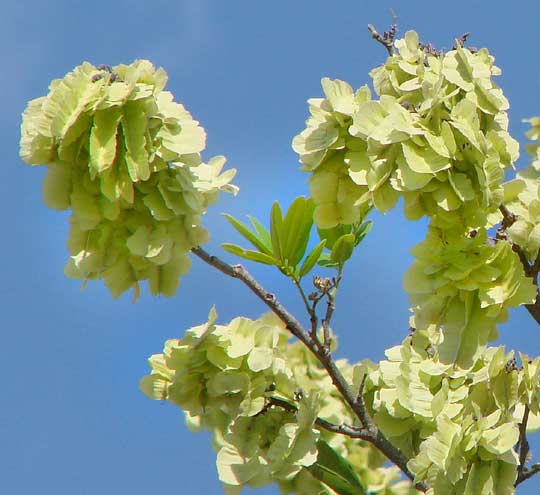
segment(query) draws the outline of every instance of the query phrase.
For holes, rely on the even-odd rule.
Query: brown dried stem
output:
[[[397,32],[397,25],[394,21],[391,26],[389,31],[385,31],[382,35],[378,32],[372,24],[368,24],[368,30],[370,31],[372,38],[384,46],[390,56],[394,55],[394,42],[395,36]]]

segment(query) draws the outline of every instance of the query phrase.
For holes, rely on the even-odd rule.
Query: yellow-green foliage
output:
[[[322,79],[324,98],[308,100],[311,115],[292,145],[309,176],[312,201],[298,198],[283,219],[279,204],[272,208],[270,233],[253,219],[254,232],[230,216],[229,221],[258,251],[225,244],[227,250],[242,257],[277,267],[297,283],[317,265],[338,267],[339,274],[370,225],[361,222],[372,207],[386,213],[402,198],[407,219],[429,218],[427,237],[412,250],[415,259],[403,282],[412,304],[411,334],[377,365],[366,361],[354,367],[342,359],[335,364],[357,393],[362,382],[367,407],[380,431],[409,459],[408,470],[435,495],[512,495],[519,461],[515,449],[524,412],[529,411],[529,430],[540,428],[540,361],[521,354],[518,363],[501,347],[488,347],[497,336],[497,324],[506,320],[509,308],[534,302],[537,291],[523,258],[537,266],[540,243],[540,118],[529,119],[532,165],[503,185],[504,173],[518,158],[518,144],[508,133],[508,102],[492,78],[500,73],[487,49],[472,51],[459,45],[443,54],[422,45],[413,30],[395,42],[395,53],[370,73],[376,98],[366,85],[355,91],[345,81]],[[43,188],[45,203],[52,208],[71,211],[67,276],[84,279],[104,279],[114,297],[133,287],[137,296],[140,281],[148,280],[151,293],[173,295],[190,264],[188,253],[209,238],[199,219],[222,191],[237,192],[230,183],[235,170],[220,173],[226,159],[218,156],[203,164],[204,130],[165,88],[166,73],[143,60],[110,68],[85,63],[51,84],[48,95],[31,101],[23,115],[20,155],[27,164],[48,166]],[[188,427],[212,432],[219,476],[228,495],[238,495],[244,486],[259,487],[276,481],[283,493],[336,495],[315,473],[324,448],[347,473],[352,470],[362,494],[405,495],[414,493],[413,483],[401,480],[398,467],[385,468],[385,458],[370,445],[323,429],[320,420],[353,428],[361,426],[320,363],[301,342],[292,343],[282,322],[270,314],[255,320],[240,317],[220,326],[212,309],[207,323],[188,330],[183,338],[166,341],[163,352],[150,357],[151,372],[141,380],[141,388],[150,398],[168,401],[184,409]],[[304,259],[312,225],[311,212],[323,241]],[[499,210],[503,204],[513,213],[496,235],[492,227],[504,219]],[[304,297],[307,306],[317,296]]]
[[[147,61],[141,60],[129,65],[97,68],[85,62],[61,79],[52,81],[48,95],[31,101],[23,115],[20,155],[30,165],[47,164],[48,169],[43,188],[44,201],[51,208],[72,210],[68,246],[71,256],[65,271],[68,276],[85,279],[104,279],[114,297],[133,287],[137,297],[141,280],[148,280],[151,293],[172,296],[176,291],[180,278],[190,267],[188,255],[191,248],[207,241],[208,233],[200,224],[200,217],[216,199],[219,191],[237,192],[229,183],[236,172],[230,170],[220,175],[226,158],[216,156],[205,165],[199,156],[205,145],[205,132],[180,103],[174,102],[172,93],[163,90],[168,79],[162,68],[157,70]]]
[[[366,85],[355,92],[345,81],[322,79],[325,98],[308,100],[311,114],[306,129],[293,139],[293,146],[310,178],[311,194],[316,205],[314,220],[321,229],[352,223],[371,204],[384,214],[402,198],[407,219],[429,218],[427,238],[411,251],[416,260],[405,276],[404,287],[410,296],[414,335],[387,352],[388,359],[370,374],[371,402],[376,423],[393,443],[410,457],[409,469],[436,494],[513,494],[517,462],[514,447],[518,439],[518,427],[525,405],[537,412],[538,370],[535,361],[519,370],[504,366],[510,359],[501,348],[490,348],[487,344],[497,338],[497,324],[506,320],[509,307],[533,303],[538,289],[524,271],[521,259],[504,236],[495,236],[490,227],[503,220],[499,208],[503,202],[518,219],[505,230],[509,240],[521,247],[531,263],[537,258],[540,246],[540,168],[538,158],[540,119],[532,119],[528,137],[537,142],[527,148],[536,160],[513,180],[503,185],[504,173],[518,159],[518,144],[508,133],[507,100],[491,78],[501,74],[487,50],[471,51],[460,46],[440,54],[420,44],[415,31],[396,41],[394,54],[370,73],[377,98],[373,98]]]
[[[503,173],[518,158],[518,144],[508,133],[507,100],[491,78],[501,73],[486,49],[473,52],[460,46],[445,53],[434,53],[419,43],[418,35],[412,30],[395,43],[395,53],[370,73],[378,99],[373,99],[367,85],[355,92],[343,81],[322,79],[325,98],[309,100],[311,114],[306,129],[293,139],[293,147],[299,154],[304,169],[312,173],[310,180],[311,193],[316,205],[314,219],[320,228],[353,223],[370,204],[385,213],[402,197],[407,218],[414,220],[426,215],[430,222],[427,239],[412,251],[417,260],[405,278],[405,288],[410,294],[417,325],[422,328],[434,322],[445,329],[441,352],[442,359],[467,367],[488,342],[497,338],[496,324],[506,318],[506,308],[533,302],[537,292],[530,279],[526,278],[519,258],[507,243],[488,239],[488,231],[504,198]],[[523,200],[531,210],[509,229],[512,239],[526,239],[527,250],[533,257],[540,247],[540,236],[533,227],[540,201],[534,176]],[[511,189],[514,195],[524,188],[525,180]]]
[[[512,353],[506,353],[503,347],[489,347],[477,356],[468,368],[457,367],[441,360],[439,344],[444,337],[434,324],[426,331],[416,331],[405,339],[402,345],[386,350],[387,360],[381,362],[378,369],[372,372],[367,387],[375,420],[387,438],[410,457],[409,468],[415,473],[417,481],[426,481],[434,494],[467,495],[502,493],[509,494],[514,493],[514,484],[517,474],[518,457],[513,449],[519,438],[518,425],[522,420],[525,403],[531,408],[530,430],[538,429],[539,358],[533,361],[521,354],[522,369],[517,366]]]
[[[508,135],[507,100],[491,78],[501,72],[493,64],[493,59],[485,49],[474,53],[463,47],[440,55],[427,53],[419,44],[417,34],[411,31],[396,43],[396,54],[370,73],[378,99],[373,99],[366,85],[355,92],[346,82],[325,78],[321,81],[326,98],[309,100],[311,116],[307,122],[307,128],[293,140],[293,147],[299,155],[304,169],[313,173],[310,180],[312,195],[317,205],[315,220],[320,227],[327,228],[337,224],[354,222],[358,215],[357,209],[368,200],[382,212],[388,211],[403,196],[406,217],[413,220],[428,214],[438,226],[466,225],[472,228],[485,225],[485,214],[498,207],[502,197],[503,172],[518,158],[518,144]]]
[[[364,443],[318,430],[313,423],[317,417],[338,423],[353,423],[353,416],[337,392],[326,372],[301,342],[290,344],[288,332],[274,314],[267,314],[256,320],[238,317],[226,325],[216,325],[216,312],[212,310],[207,323],[187,330],[184,337],[167,341],[161,354],[154,355],[148,360],[153,371],[142,379],[141,388],[150,398],[169,401],[185,410],[188,427],[195,430],[203,428],[213,432],[213,444],[217,451],[217,470],[228,494],[238,493],[242,486],[257,487],[277,481],[284,493],[307,493],[312,489],[322,493],[333,493],[304,470],[317,460],[316,440],[321,436],[352,464],[370,493],[385,495],[399,495],[407,493],[409,483],[397,483],[400,477],[398,468],[384,468],[385,457]],[[275,406],[269,407],[269,398],[281,399],[297,408],[296,414]],[[343,359],[337,363],[347,379],[353,381],[353,368]],[[366,369],[375,367],[366,363],[361,368]]]

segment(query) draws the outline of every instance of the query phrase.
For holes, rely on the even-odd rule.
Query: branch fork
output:
[[[315,356],[327,372],[334,385],[360,422],[360,428],[345,424],[335,425],[321,418],[317,419],[316,424],[323,429],[363,440],[371,444],[379,450],[405,474],[414,483],[414,475],[407,467],[408,458],[387,439],[377,427],[369,415],[362,397],[366,376],[363,377],[359,392],[355,394],[336,364],[326,346],[315,338],[312,332],[308,332],[290,312],[269,292],[241,265],[230,265],[216,256],[211,255],[199,246],[192,249],[193,253],[202,260],[230,277],[238,279],[245,285],[284,323],[285,327],[307,347]],[[270,398],[268,407],[273,406],[283,407],[291,411],[297,407],[277,398]],[[428,486],[423,483],[416,483],[415,488],[422,492],[427,492]],[[332,313],[327,311],[326,319],[329,321]]]

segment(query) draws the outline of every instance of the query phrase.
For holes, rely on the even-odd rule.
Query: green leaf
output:
[[[260,236],[259,237],[254,233],[244,224],[232,216],[228,214],[223,214],[224,216],[235,229],[247,240],[262,253],[269,255],[271,255],[272,251],[267,244],[265,239]]]
[[[296,266],[304,256],[309,239],[310,233],[313,223],[314,202],[303,197],[297,197],[289,208],[286,214],[282,225],[281,250],[282,260],[287,260],[287,264],[292,267]]]
[[[317,229],[318,233],[320,239],[326,241],[326,248],[331,250],[338,239],[342,236],[351,232],[351,225],[343,225],[341,224],[329,229]]]
[[[330,255],[330,259],[334,262],[342,265],[351,257],[354,250],[355,244],[355,239],[356,239],[354,234],[345,234],[338,239],[335,244]]]
[[[337,268],[340,264],[332,261],[331,261],[329,253],[323,253],[319,258],[318,262],[317,263],[318,265],[327,268]]]
[[[359,228],[356,230],[355,235],[355,246],[357,246],[364,238],[369,232],[373,226],[373,222],[371,220],[361,224]]]
[[[270,233],[274,257],[278,260],[283,261],[281,247],[282,225],[283,221],[281,208],[278,202],[274,202],[271,211]]]
[[[358,477],[347,460],[337,453],[323,440],[317,441],[318,457],[316,463],[307,468],[311,475],[326,485],[339,495],[365,495],[366,492]]]
[[[255,229],[258,235],[261,242],[263,242],[269,252],[271,252],[272,248],[270,234],[268,230],[255,218],[248,215],[249,220]]]
[[[232,244],[225,243],[221,245],[222,248],[230,253],[248,260],[264,264],[271,265],[278,265],[277,261],[271,256],[264,253],[244,249],[239,246]]]
[[[330,257],[330,253],[324,253],[319,257],[318,264],[319,265],[325,267],[337,267],[338,263],[331,261]]]
[[[310,253],[305,259],[302,264],[300,268],[299,274],[299,278],[301,278],[311,271],[315,265],[317,263],[326,244],[326,240],[324,238]]]
[[[288,261],[291,266],[296,265],[292,262],[295,246],[295,241],[299,232],[304,215],[306,198],[302,197],[298,197],[292,203],[286,213],[282,223],[281,236],[280,242],[281,248],[282,259]]]

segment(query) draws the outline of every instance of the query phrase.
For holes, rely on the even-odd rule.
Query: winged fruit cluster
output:
[[[473,228],[484,226],[486,213],[497,208],[502,199],[503,171],[518,158],[518,143],[508,135],[507,100],[491,78],[501,72],[493,63],[493,59],[485,49],[474,53],[460,46],[444,54],[429,53],[421,46],[416,33],[411,31],[395,43],[397,50],[385,63],[370,73],[378,99],[373,100],[368,86],[364,86],[355,92],[346,82],[325,78],[321,81],[326,98],[309,100],[311,116],[307,121],[307,128],[293,140],[293,147],[299,155],[304,169],[311,172],[311,194],[317,205],[315,221],[321,227],[352,223],[358,215],[358,208],[370,201],[379,211],[386,212],[403,196],[406,218],[417,219],[427,214],[435,225],[444,227],[463,225]]]
[[[408,493],[408,483],[399,482],[398,468],[384,468],[385,458],[368,445],[319,430],[315,422],[318,417],[331,421],[354,421],[327,373],[301,343],[289,343],[289,334],[277,317],[269,313],[256,320],[236,318],[227,325],[216,325],[216,313],[212,309],[207,323],[187,330],[184,337],[166,341],[163,353],[150,356],[151,373],[141,380],[141,388],[150,398],[169,401],[185,410],[187,425],[194,430],[203,428],[213,433],[213,444],[217,452],[218,473],[227,494],[238,494],[243,486],[259,487],[271,483],[278,482],[284,494],[333,493],[317,479],[328,475],[322,468],[326,457],[333,456],[346,466],[345,458],[358,466],[358,487],[366,486],[381,495],[403,495]],[[339,365],[349,379],[353,380],[353,368],[344,360]],[[332,448],[326,448],[326,440],[332,444]]]
[[[472,495],[513,494],[518,458],[514,448],[519,439],[519,425],[524,415],[524,403],[532,407],[527,428],[533,430],[539,428],[538,404],[530,399],[538,395],[540,359],[530,360],[526,355],[519,355],[524,368],[518,369],[512,352],[507,354],[503,347],[490,347],[484,350],[469,368],[456,367],[441,361],[437,344],[442,338],[441,332],[433,325],[428,332],[415,332],[406,338],[402,344],[386,351],[387,360],[380,362],[378,369],[371,373],[372,391],[366,395],[371,397],[375,420],[386,436],[410,458],[409,467],[415,473],[417,481],[426,481],[435,494],[443,493]]]
[[[373,413],[382,431],[412,459],[407,463],[417,482],[425,482],[433,494],[470,494],[513,493],[519,459],[514,451],[525,407],[531,410],[537,407],[529,401],[538,388],[538,370],[533,371],[535,385],[524,385],[531,365],[509,370],[504,366],[510,359],[501,348],[490,348],[487,344],[497,338],[497,324],[505,321],[510,307],[533,303],[538,290],[509,241],[521,247],[531,263],[536,261],[540,245],[540,217],[539,168],[537,160],[514,180],[503,185],[504,172],[518,157],[518,144],[508,133],[507,100],[491,78],[501,73],[486,49],[471,51],[457,43],[453,50],[437,53],[419,42],[417,33],[411,31],[395,43],[395,51],[383,65],[370,72],[378,99],[373,99],[366,85],[355,92],[347,83],[328,79],[321,81],[326,98],[309,100],[311,115],[304,131],[293,139],[293,148],[299,153],[303,168],[311,173],[310,186],[315,206],[315,223],[324,228],[353,223],[363,210],[372,205],[384,214],[402,198],[407,219],[429,218],[427,238],[412,250],[416,260],[405,276],[404,288],[411,296],[413,334],[400,346],[387,351],[388,358],[370,376]],[[496,236],[490,229],[504,218],[499,211],[503,202],[517,215],[510,226],[507,219]],[[539,119],[531,119],[530,139],[538,140]],[[527,149],[537,158],[539,145],[533,144]],[[537,429],[537,418],[528,425]]]
[[[316,204],[315,221],[321,227],[351,223],[368,204],[386,213],[403,196],[406,217],[415,220],[427,214],[430,221],[427,239],[413,250],[417,260],[407,275],[405,287],[410,293],[417,325],[439,324],[445,329],[441,350],[442,358],[468,367],[486,344],[497,336],[495,324],[506,319],[506,308],[533,302],[537,291],[530,279],[525,277],[520,260],[507,244],[488,240],[489,223],[503,201],[503,172],[518,158],[518,144],[508,133],[507,100],[491,78],[501,72],[493,63],[495,59],[484,49],[474,52],[458,45],[448,53],[435,53],[419,43],[417,34],[410,30],[403,39],[395,42],[396,52],[370,73],[379,100],[373,100],[366,85],[355,92],[346,82],[322,79],[326,98],[309,101],[312,114],[304,131],[293,140],[293,147],[298,153],[305,169],[313,173],[310,179],[312,196]],[[328,179],[328,174],[340,174],[338,182]]]
[[[526,469],[528,447],[524,433],[540,428],[540,360],[520,354],[518,361],[501,347],[489,347],[510,308],[535,302],[540,264],[540,118],[529,119],[531,166],[503,185],[504,173],[518,158],[518,144],[508,133],[508,102],[492,78],[500,74],[489,51],[465,49],[460,41],[445,54],[420,43],[416,32],[408,31],[384,64],[371,72],[376,98],[365,85],[355,92],[345,81],[322,79],[325,97],[309,100],[311,117],[292,144],[310,178],[311,198],[298,197],[284,215],[276,202],[271,209],[269,230],[251,217],[252,228],[227,215],[229,222],[255,249],[224,243],[224,250],[251,261],[276,266],[298,289],[312,325],[310,330],[287,325],[302,342],[291,343],[286,328],[276,316],[266,315],[257,320],[238,318],[219,326],[213,309],[207,323],[188,330],[183,338],[166,341],[163,352],[150,357],[151,373],[141,380],[141,388],[150,398],[168,401],[184,409],[189,427],[212,432],[220,480],[229,495],[238,495],[244,486],[259,487],[276,481],[283,493],[331,495],[404,495],[416,493],[415,486],[432,495],[511,495]],[[145,61],[98,69],[87,62],[51,85],[49,95],[30,102],[22,118],[21,156],[28,164],[47,164],[44,199],[51,208],[72,209],[67,274],[80,279],[104,279],[114,297],[148,279],[151,294],[174,295],[181,275],[189,269],[188,252],[208,239],[199,219],[221,191],[235,192],[232,169],[222,174],[223,156],[202,163],[205,132],[165,88],[166,74]],[[402,199],[407,219],[429,218],[427,237],[411,251],[416,259],[404,278],[412,306],[411,333],[377,365],[366,361],[354,366],[332,358],[334,341],[329,324],[344,266],[372,225],[364,219],[373,207],[384,213]],[[337,269],[336,277],[314,277],[315,293],[304,293],[301,283],[318,266]],[[386,458],[358,436],[378,445],[414,482],[401,481],[398,467],[385,467]],[[317,333],[319,302],[327,300],[320,338]],[[220,264],[218,268],[242,280],[241,268]],[[308,251],[314,222],[320,238]],[[362,407],[355,415],[347,404]],[[265,294],[243,279],[263,299]],[[201,249],[194,252],[207,261]]]
[[[219,175],[226,159],[216,156],[208,164],[202,163],[200,153],[205,147],[205,132],[180,103],[174,102],[172,93],[163,90],[168,79],[162,68],[157,70],[147,61],[141,60],[129,65],[97,68],[85,62],[61,79],[52,81],[48,95],[31,101],[23,115],[20,155],[30,165],[45,164],[48,168],[43,187],[45,203],[51,208],[72,210],[68,246],[71,256],[65,271],[68,276],[83,279],[103,279],[114,297],[133,287],[137,297],[141,280],[148,280],[151,294],[175,294],[180,278],[190,267],[188,255],[191,248],[208,240],[208,233],[200,224],[200,217],[216,199],[219,191],[237,192],[229,183],[236,172],[231,170]]]

